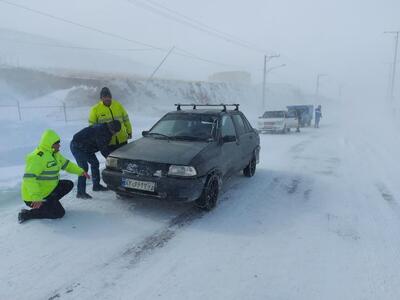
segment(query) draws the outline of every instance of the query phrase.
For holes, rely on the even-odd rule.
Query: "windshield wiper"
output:
[[[169,141],[171,137],[167,135],[159,133],[153,132],[149,132],[148,135],[154,135],[164,137],[168,139]]]
[[[185,136],[182,135],[178,136],[172,136],[171,138],[178,140],[190,140],[201,141],[205,141],[209,139],[210,138],[204,138],[192,136]]]

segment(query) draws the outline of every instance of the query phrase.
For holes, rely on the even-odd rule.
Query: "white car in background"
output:
[[[266,111],[258,120],[258,129],[259,133],[268,132],[276,132],[285,133],[289,132],[293,128],[298,128],[298,119],[294,112],[288,113],[290,112],[282,110],[280,111]]]

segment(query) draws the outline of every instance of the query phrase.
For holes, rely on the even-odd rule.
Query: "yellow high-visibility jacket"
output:
[[[22,199],[29,202],[34,201],[41,201],[53,191],[59,182],[59,174],[60,170],[64,170],[72,174],[81,175],[83,174],[84,170],[64,157],[58,152],[54,152],[52,145],[56,142],[60,140],[59,136],[52,130],[46,130],[42,136],[38,147],[32,152],[26,156],[26,165],[21,188]]]
[[[102,101],[92,107],[89,116],[89,124],[92,125],[96,124],[105,123],[115,120],[119,120],[121,123],[121,129],[119,133],[113,136],[110,142],[110,145],[117,145],[128,141],[128,135],[132,135],[132,127],[130,122],[129,117],[124,107],[116,100],[112,99],[112,102],[110,107],[105,106]]]

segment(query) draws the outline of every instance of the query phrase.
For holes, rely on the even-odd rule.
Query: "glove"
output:
[[[85,171],[80,175],[86,177],[88,179],[90,179],[91,178],[89,174]]]

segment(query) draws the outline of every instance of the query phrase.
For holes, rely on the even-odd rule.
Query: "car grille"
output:
[[[159,177],[164,176],[168,173],[169,165],[167,164],[151,162],[146,161],[130,160],[123,160],[121,164],[123,174],[124,173],[132,176],[143,177]]]

